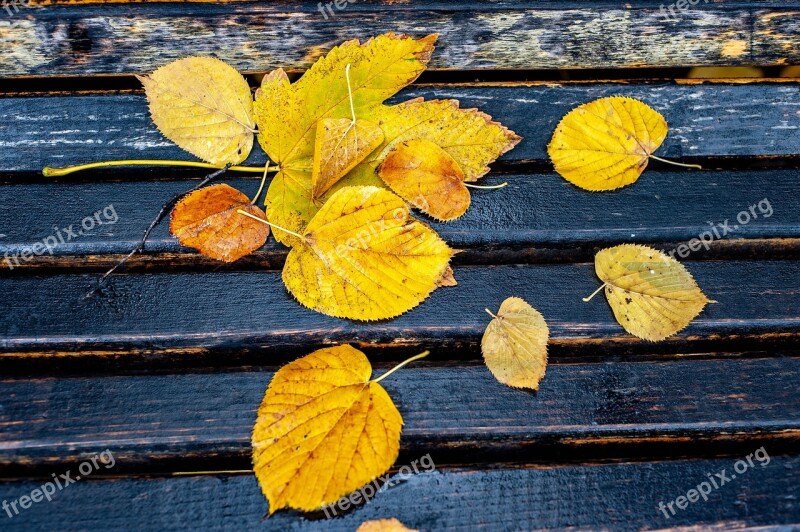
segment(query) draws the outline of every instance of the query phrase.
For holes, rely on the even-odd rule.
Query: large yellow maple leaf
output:
[[[279,165],[280,170],[274,177],[267,194],[266,203],[270,222],[294,231],[302,231],[319,206],[313,201],[311,179],[317,121],[324,118],[349,118],[353,112],[360,117],[416,79],[424,69],[432,53],[437,35],[431,35],[418,40],[402,35],[388,33],[374,38],[362,44],[357,40],[348,41],[333,49],[318,61],[294,84],[290,83],[285,73],[280,69],[267,74],[256,94],[254,110],[259,130],[258,141],[271,160]],[[275,237],[286,243],[289,235],[276,229]],[[350,95],[344,74],[349,65]]]
[[[475,181],[489,170],[487,165],[519,142],[520,138],[485,114],[473,109],[460,109],[457,100],[424,101],[420,98],[392,106],[383,105],[384,100],[411,82],[423,71],[432,52],[435,35],[418,40],[387,33],[360,45],[357,40],[345,43],[321,59],[296,83],[291,84],[284,72],[276,71],[266,76],[256,96],[255,115],[260,130],[259,141],[270,158],[279,165],[280,170],[273,179],[266,197],[267,215],[271,223],[301,233],[323,203],[341,188],[356,185],[384,186],[375,172],[376,167],[397,144],[412,139],[424,139],[436,144],[449,154],[462,169],[467,182]],[[355,118],[379,125],[383,133],[383,142],[370,153],[360,153],[362,160],[345,176],[332,185],[321,198],[315,194],[312,179],[316,125],[321,118]],[[274,234],[279,241],[292,245],[297,241],[284,232],[275,229]],[[349,66],[349,81],[345,74]]]

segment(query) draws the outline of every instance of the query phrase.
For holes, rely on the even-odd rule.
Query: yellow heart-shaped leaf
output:
[[[598,276],[604,283],[605,293],[616,319],[627,332],[645,340],[659,341],[673,335],[684,328],[702,311],[706,304],[713,301],[707,298],[685,267],[676,260],[657,250],[642,245],[625,244],[601,250],[595,257],[595,269]]]
[[[145,89],[153,121],[162,133],[170,140],[186,151],[214,165],[237,164],[245,160],[252,149],[255,127],[253,112],[253,100],[248,83],[234,68],[214,57],[188,57],[170,63],[158,69],[150,75],[138,76]]]
[[[548,153],[558,173],[563,177],[580,188],[593,191],[612,190],[635,182],[647,165],[651,155],[662,143],[668,132],[667,124],[662,115],[640,101],[625,97],[605,97],[579,106],[565,115],[558,125],[548,147]]]
[[[487,366],[498,381],[512,387],[538,390],[539,384],[545,373],[547,362],[547,344],[549,337],[549,329],[542,315],[524,300],[517,297],[508,297],[501,305],[496,315],[487,310],[493,318],[486,329],[481,342],[482,353]]]
[[[335,502],[345,495],[367,484],[388,470],[397,458],[403,421],[391,398],[378,382],[406,363],[425,356],[426,352],[411,358],[375,380],[370,380],[372,368],[364,353],[347,345],[318,350],[284,366],[275,374],[260,405],[252,436],[254,471],[264,494],[269,502],[269,514],[288,507],[304,511],[313,511]]]
[[[422,302],[435,288],[445,272],[453,252],[431,228],[413,218],[403,200],[386,189],[360,186],[342,188],[332,195],[311,221],[288,255],[283,271],[283,279],[288,289],[303,305],[328,315],[360,320],[388,319],[404,313]]]

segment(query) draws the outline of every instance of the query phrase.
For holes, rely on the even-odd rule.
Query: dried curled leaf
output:
[[[616,319],[627,332],[645,340],[659,341],[671,336],[686,327],[703,309],[711,301],[702,292],[691,275],[682,264],[660,251],[641,245],[625,244],[601,250],[595,257],[595,269],[598,276],[604,283],[605,293]]]
[[[469,191],[464,184],[465,175],[456,161],[444,150],[433,142],[422,139],[411,139],[398,144],[386,157],[379,167],[378,172],[383,181],[398,195],[425,213],[438,220],[445,221],[453,220],[463,215],[468,209],[471,199]]]
[[[345,118],[339,119],[327,118],[319,121],[317,127],[312,173],[312,200],[316,202],[337,182],[354,167],[368,156],[383,140],[383,131],[374,123],[359,119],[354,120]]]
[[[211,57],[188,57],[170,63],[158,69],[150,75],[138,76],[145,89],[153,121],[165,136],[184,150],[213,165],[237,164],[245,160],[252,149],[255,127],[253,112],[253,101],[248,83],[235,69],[222,61]]]
[[[239,209],[265,220],[265,213],[259,208],[251,204],[247,196],[227,184],[218,184],[202,188],[186,196],[176,205],[171,214],[170,229],[172,235],[176,236],[182,245],[194,248],[203,254],[218,260],[232,262],[258,249],[265,244],[269,234],[269,226],[237,213]]]
[[[667,123],[662,115],[640,101],[625,97],[605,97],[579,106],[565,115],[558,125],[548,148],[548,152],[557,172],[566,179],[580,188],[593,191],[612,190],[635,182],[647,165],[651,154],[663,143],[668,131]]]
[[[386,518],[388,519],[383,519],[367,521],[361,524],[355,532],[419,532],[415,529],[409,529],[401,522],[395,518]]]
[[[269,513],[288,507],[306,511],[319,509],[370,482],[389,469],[398,456],[403,419],[382,385],[370,381],[372,367],[364,354],[348,345],[321,349],[284,366],[274,375],[259,409],[252,437],[254,471],[264,494],[269,501]]]
[[[267,211],[271,222],[296,232],[302,231],[319,208],[312,198],[312,161],[314,152],[317,121],[324,118],[348,118],[353,114],[362,119],[367,110],[377,106],[418,77],[430,58],[437,36],[432,35],[416,40],[404,35],[388,33],[374,38],[362,44],[357,40],[348,41],[337,47],[321,58],[295,83],[291,84],[282,69],[266,75],[256,95],[255,118],[260,127],[259,142],[272,161],[278,163],[281,169],[274,177],[268,190],[266,199]],[[349,64],[353,106],[351,110],[345,73]],[[274,231],[278,241],[290,244],[294,242],[283,231]]]
[[[457,286],[458,283],[454,276],[454,271],[453,273],[452,267],[448,266],[445,271],[437,282],[437,287],[450,287]]]
[[[539,384],[545,373],[547,362],[547,344],[549,337],[549,329],[542,315],[524,300],[517,297],[509,297],[501,305],[499,310],[487,327],[481,342],[482,353],[487,366],[498,381],[512,387],[538,390]]]
[[[411,217],[407,205],[390,191],[376,187],[347,187],[335,192],[311,221],[288,255],[283,272],[283,280],[289,290],[303,305],[328,315],[359,320],[377,320],[395,317],[418,305],[434,290],[447,267],[453,252],[432,229]]]

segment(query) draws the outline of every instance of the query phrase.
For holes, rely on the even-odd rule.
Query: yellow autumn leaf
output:
[[[411,217],[406,203],[388,190],[376,187],[347,187],[337,191],[325,204],[307,226],[288,255],[283,271],[283,280],[290,292],[305,306],[331,316],[362,320],[377,320],[395,317],[418,305],[434,290],[445,272],[453,252],[432,229]]]
[[[445,221],[453,220],[463,215],[468,209],[471,199],[469,191],[464,183],[465,176],[459,165],[449,154],[436,144],[424,139],[411,139],[398,144],[385,158],[378,169],[378,173],[383,181],[397,194],[425,213],[438,220]]]
[[[255,129],[252,95],[247,81],[232,67],[214,57],[189,57],[169,63],[149,75],[137,76],[145,88],[152,119],[161,132],[170,140],[186,151],[213,165],[238,164],[247,158],[252,148]]]
[[[317,121],[324,118],[349,118],[353,113],[361,119],[367,110],[378,105],[417,78],[429,61],[437,35],[430,35],[418,40],[388,32],[362,44],[356,40],[347,41],[321,58],[295,83],[291,84],[282,69],[266,75],[260,88],[256,93],[255,118],[260,127],[259,141],[270,158],[279,165],[280,171],[274,176],[266,197],[267,212],[271,222],[296,232],[303,230],[318,208],[312,199],[311,177]],[[287,243],[286,233],[276,230],[275,238]],[[345,75],[348,64],[351,82],[349,95]]]
[[[367,521],[361,524],[355,532],[419,532],[415,529],[409,529],[401,522],[395,518],[386,518],[388,519],[383,519]]]
[[[373,151],[383,141],[383,133],[379,126],[371,122],[359,119],[343,119],[326,118],[319,121],[316,134],[311,183],[311,197],[314,202],[319,203],[320,198],[337,182]]]
[[[304,511],[313,511],[335,502],[345,495],[367,484],[389,469],[397,458],[403,419],[391,399],[379,382],[395,370],[391,370],[376,380],[370,380],[372,367],[364,354],[348,345],[318,350],[283,367],[275,374],[260,405],[252,436],[254,471],[263,492],[269,502],[269,514],[288,507]],[[411,361],[426,356],[425,352],[401,364],[396,369]]]
[[[549,337],[549,329],[542,315],[524,300],[517,297],[508,297],[501,305],[496,315],[486,309],[493,318],[486,329],[481,342],[482,353],[487,366],[498,381],[512,387],[538,390],[539,384],[545,373],[547,362],[547,344]]]
[[[667,134],[668,128],[663,116],[642,102],[628,97],[605,97],[579,106],[565,115],[558,125],[548,147],[548,153],[558,173],[570,182],[583,189],[594,191],[612,190],[635,182],[647,165],[650,158],[658,158],[651,154],[661,145]]]
[[[419,98],[392,106],[379,106],[364,114],[364,118],[379,124],[384,132],[384,142],[346,177],[349,184],[381,184],[374,170],[397,145],[406,141],[419,139],[431,142],[443,149],[458,165],[464,175],[464,181],[468,183],[475,182],[489,171],[489,164],[516,145],[522,138],[504,126],[492,120],[490,116],[475,109],[461,109],[457,100],[423,100]]]
[[[711,301],[705,296],[691,275],[681,263],[659,251],[642,245],[625,244],[601,250],[595,257],[595,269],[598,276],[604,283],[595,293],[604,288],[606,296],[617,320],[627,332],[645,340],[659,341],[671,336],[686,327],[703,309]],[[593,295],[583,300],[589,301]]]

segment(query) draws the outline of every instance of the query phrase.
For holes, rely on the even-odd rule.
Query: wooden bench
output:
[[[421,530],[637,529],[692,526],[726,528],[800,524],[800,86],[797,78],[776,77],[800,61],[800,0],[678,1],[671,11],[658,0],[605,0],[357,1],[323,15],[316,2],[28,4],[0,11],[0,276],[2,331],[0,346],[0,501],[14,501],[106,449],[115,461],[10,518],[0,509],[2,530],[97,529],[253,529],[354,530],[365,520],[392,517]],[[367,325],[322,316],[296,305],[279,280],[286,249],[271,240],[262,250],[231,265],[221,265],[180,246],[162,223],[145,247],[98,297],[83,298],[100,273],[130,251],[164,202],[202,178],[204,171],[170,168],[93,171],[58,179],[41,177],[41,168],[110,159],[191,159],[157,132],[134,74],[149,72],[172,59],[211,53],[254,76],[280,66],[298,74],[326,49],[348,38],[365,38],[387,31],[442,33],[428,73],[395,99],[447,97],[481,108],[525,139],[496,163],[485,183],[510,182],[502,191],[476,191],[466,217],[435,228],[459,253],[454,264],[458,287],[439,290],[419,308],[395,320]],[[256,409],[277,366],[320,347],[347,342],[364,349],[377,369],[386,368],[425,348],[433,355],[383,382],[406,420],[397,468],[429,454],[436,468],[401,480],[333,520],[283,510],[264,521],[267,504],[250,469],[250,437]],[[619,327],[605,301],[580,301],[598,286],[592,262],[597,249],[631,241],[670,250],[764,200],[772,208],[684,261],[708,296],[715,300],[686,330],[660,344],[639,341]],[[545,148],[560,117],[580,104],[606,95],[632,95],[665,115],[671,130],[658,155],[705,166],[703,171],[683,171],[653,161],[636,184],[612,193],[585,193],[553,172]],[[536,395],[499,386],[482,363],[479,343],[491,309],[509,295],[522,296],[540,310],[551,325],[550,368]],[[657,509],[762,448],[770,458],[669,517]],[[117,220],[9,267],[5,262],[51,234],[111,206]],[[687,79],[689,66],[756,66],[771,79]],[[259,179],[226,176],[240,190],[254,191]],[[249,162],[264,161],[256,148]]]

